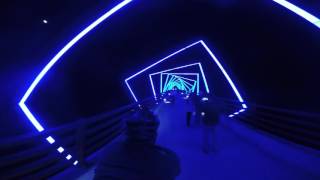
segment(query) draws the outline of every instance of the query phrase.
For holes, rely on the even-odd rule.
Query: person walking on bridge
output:
[[[207,154],[211,152],[216,150],[216,148],[214,144],[216,142],[215,139],[215,128],[217,125],[219,121],[219,117],[221,112],[220,110],[220,106],[219,102],[212,97],[206,96],[202,96],[198,98],[197,108],[197,112],[199,112],[201,116],[202,129],[203,131],[202,148],[203,152]]]

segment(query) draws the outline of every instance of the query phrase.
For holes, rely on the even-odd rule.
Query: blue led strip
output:
[[[171,69],[158,72],[157,73],[149,74],[151,86],[152,87],[154,88],[153,83],[152,76],[154,75],[161,74],[160,76],[162,76],[162,74],[175,74],[188,75],[196,75],[200,76],[199,75],[198,73],[164,73],[167,72],[178,69],[180,69],[185,67],[199,65],[198,63],[194,63],[194,64],[187,65],[174,68]],[[153,92],[155,97],[156,97],[155,89],[152,89]],[[208,82],[204,81],[206,87],[208,87],[207,85],[207,83]],[[167,81],[164,83],[167,84]],[[199,88],[196,89],[199,90]],[[199,86],[199,81],[198,84]],[[208,89],[210,88],[206,88]]]
[[[167,75],[166,77],[166,81],[163,87],[161,92],[164,92],[166,89],[166,85],[169,84],[167,83],[171,81],[172,77],[172,76]],[[151,78],[150,81],[152,81],[152,79],[150,75],[149,77]],[[170,80],[169,78],[170,76]],[[153,93],[155,93],[154,91]],[[152,82],[152,84],[153,84],[153,83]]]
[[[165,84],[163,91],[164,92],[168,91],[169,88],[170,90],[169,86],[173,84],[171,83],[174,83],[176,79],[174,76],[168,75],[171,77],[168,83]]]
[[[151,84],[152,86],[152,88],[154,96],[156,99],[156,94],[155,89],[153,83]],[[150,81],[152,81],[152,77],[150,75],[149,77]],[[136,98],[135,100],[137,101]],[[132,91],[132,93],[133,93],[133,92]]]
[[[229,84],[234,92],[237,98],[242,105],[242,108],[245,109],[247,108],[247,105],[245,104],[243,99],[232,80],[219,61],[203,40],[199,40],[171,54],[160,60],[149,66],[134,74],[126,79],[125,80],[126,83],[131,93],[135,100],[136,102],[137,100],[137,99],[134,94],[128,83],[128,81],[140,74],[151,68],[164,61],[171,57],[184,51],[196,45],[201,44],[206,50],[212,59],[219,68],[227,80]],[[204,75],[202,66],[200,64],[201,69],[201,73]]]
[[[200,74],[198,73],[160,73],[163,74],[168,74],[176,76],[184,79],[192,81],[196,81],[197,80],[189,79],[191,78],[181,77],[181,75],[191,75],[196,76]]]
[[[197,76],[197,94],[199,94],[200,87],[199,76],[198,74]]]
[[[125,0],[120,3],[108,11],[84,29],[69,42],[57,53],[41,71],[34,80],[31,84],[22,98],[19,103],[19,105],[22,110],[29,120],[38,131],[40,132],[44,131],[44,128],[32,113],[27,106],[26,103],[27,100],[36,87],[47,73],[62,56],[81,39],[93,29],[105,20],[132,1],[133,0]],[[55,143],[54,137],[50,136],[46,138],[49,143],[51,144]],[[70,160],[72,157],[69,153],[65,159]],[[64,150],[61,146],[61,148],[57,150],[62,153]],[[76,165],[78,161],[74,161],[74,165]]]
[[[199,41],[194,43],[193,43],[190,45],[175,52],[169,55],[153,64],[147,67],[131,76],[126,79],[125,80],[126,83],[131,93],[134,98],[134,99],[137,103],[138,101],[128,82],[130,80],[136,76],[151,68],[164,61],[171,57],[172,57],[177,54],[179,54],[179,53],[184,51],[189,48],[194,46],[195,45],[199,43]]]
[[[194,82],[197,81],[189,78],[188,78],[180,76],[181,75],[178,73],[176,74],[177,73],[160,73],[162,74],[166,74],[171,75],[177,77],[181,79],[190,81]],[[197,77],[198,75],[198,73],[195,73],[192,75]],[[192,85],[190,83],[186,82],[187,84]],[[177,75],[178,74],[179,74],[179,76]]]
[[[202,68],[201,63],[197,62],[198,63],[194,63],[186,65],[173,68],[169,69],[154,73],[150,74],[149,75],[150,82],[152,87],[152,92],[153,90],[154,97],[156,97],[156,93],[154,88],[153,79],[152,81],[152,76],[163,73],[168,72],[175,70],[182,69],[187,67],[196,66],[198,65],[203,79],[205,85],[206,91],[207,93],[211,92],[209,90],[208,84],[206,80],[205,75]],[[187,73],[180,73],[183,74],[189,74]]]
[[[319,28],[320,28],[320,19],[313,15],[309,13],[297,6],[285,0],[272,0],[275,2],[279,4],[293,12],[302,17]]]
[[[162,84],[163,78],[163,74],[161,74],[160,77],[160,93],[162,93]],[[149,77],[150,77],[150,76],[149,75]],[[166,78],[166,80],[167,80],[167,79]]]
[[[189,89],[188,91],[194,92],[195,87],[199,85],[198,81],[199,79],[199,77],[198,79],[199,75],[198,73],[194,73],[194,74],[197,78],[197,80],[194,80],[187,78],[175,75],[176,74],[187,74],[185,73],[176,73],[174,74],[177,78],[178,76],[182,81],[183,79],[182,84],[183,82],[188,89]],[[194,83],[192,84],[184,80],[192,81]],[[197,90],[197,94],[199,93],[198,89],[200,88],[198,86]],[[193,73],[188,74],[190,75]]]
[[[197,84],[196,80],[191,80],[193,79],[186,78],[172,74],[170,74],[176,77],[178,77],[182,84],[184,84],[184,86],[190,89],[190,87],[193,87],[195,83],[196,84]],[[192,81],[194,84],[192,84],[184,80]]]
[[[170,83],[165,83],[165,86],[164,91],[171,90],[172,90],[172,89],[175,85],[179,85],[180,88],[177,89],[183,90],[187,92],[189,92],[193,90],[194,90],[193,86],[197,85],[197,84],[196,80],[194,80],[178,76],[173,74],[167,73],[167,75],[172,77],[175,79],[171,81],[168,82]],[[185,80],[191,81],[194,83],[192,84],[190,83]]]

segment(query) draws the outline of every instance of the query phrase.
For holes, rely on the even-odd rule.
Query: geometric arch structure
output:
[[[170,73],[172,71],[181,70],[181,69],[193,66],[199,66],[200,73],[203,81],[205,89],[207,93],[211,93],[210,92],[206,78],[205,73],[204,75],[203,69],[201,63],[198,62],[198,63],[187,64],[187,65],[177,67],[173,68],[172,68],[158,72],[157,72],[150,74],[149,73],[149,78],[151,85],[154,97],[156,97],[156,92],[153,80],[153,76],[161,74],[160,75],[160,87],[162,87],[162,75],[166,73]],[[197,93],[199,93],[199,87],[200,81],[201,80],[197,79],[198,82]],[[180,73],[178,74],[185,75],[190,75],[190,73]],[[198,74],[200,74],[199,73],[195,73]],[[161,93],[161,90],[160,91]]]
[[[209,48],[205,43],[203,40],[199,40],[173,53],[145,68],[129,77],[125,79],[125,82],[135,101],[138,102],[138,100],[133,91],[129,83],[129,81],[138,75],[157,65],[162,62],[165,61],[171,57],[180,53],[196,45],[201,45],[206,51],[210,56],[212,60],[212,62],[216,64],[221,71],[230,86],[235,94],[238,100],[241,104],[243,108],[247,108],[247,107],[242,97],[239,92],[234,83],[220,62]]]
[[[31,84],[22,98],[19,102],[19,106],[33,126],[34,126],[37,131],[42,132],[45,130],[44,126],[40,123],[28,107],[26,103],[27,100],[39,83],[48,72],[61,57],[81,39],[93,29],[101,23],[119,10],[123,7],[130,3],[133,0],[123,0],[123,1],[104,14],[84,29],[78,34],[61,49],[49,62],[39,73]],[[320,28],[320,20],[316,17],[311,14],[292,4],[284,0],[272,0],[274,1],[299,15],[315,25]],[[166,57],[142,70],[126,79],[125,78],[125,82],[135,100],[137,100],[129,84],[129,80],[135,77],[135,76],[165,60],[171,56],[173,56],[196,44],[201,43],[207,50],[215,62],[217,63],[218,61],[202,40],[190,45]],[[239,101],[244,109],[247,107],[238,91],[236,89],[233,83],[230,78],[228,81],[230,85],[236,94]],[[55,139],[51,136],[49,136],[45,139],[51,144],[55,143]],[[64,147],[60,147],[56,150],[60,153],[64,152]],[[68,160],[72,158],[69,153],[66,157]],[[218,65],[220,69],[224,72],[223,67]],[[228,74],[224,73],[225,77],[229,79]],[[73,162],[76,166],[77,161]]]
[[[232,117],[239,114],[243,112],[248,108],[242,97],[239,92],[234,83],[222,65],[218,59],[209,48],[205,43],[203,40],[199,40],[179,50],[174,52],[167,56],[161,59],[147,67],[143,69],[129,77],[125,79],[125,82],[132,96],[137,103],[139,101],[135,95],[135,94],[130,85],[130,80],[134,78],[140,74],[157,65],[164,61],[165,61],[174,56],[196,45],[201,45],[206,51],[210,56],[213,63],[217,65],[221,72],[224,76],[233,91],[242,107],[239,111],[237,111],[234,113],[229,115],[229,117]],[[149,76],[151,83],[153,87],[154,95],[155,93],[154,87],[153,85],[151,76],[152,74],[149,75]]]
[[[199,94],[199,73],[161,73],[160,78],[160,93],[165,93],[166,91],[171,90],[173,89],[173,85],[170,83],[173,81],[177,81],[178,79],[178,84],[182,84],[181,85],[180,91],[181,90],[185,91],[185,93],[195,93]],[[184,77],[186,76],[195,76],[195,79],[190,79],[190,77]],[[163,78],[164,75],[166,78]]]
[[[55,63],[59,61],[63,55],[88,33],[102,22],[109,18],[109,17],[128,4],[133,0],[124,0],[108,11],[85,28],[70,41],[59,51],[39,73],[29,87],[26,92],[23,96],[19,103],[19,105],[22,110],[27,117],[28,119],[37,130],[38,132],[42,132],[46,129],[44,127],[34,115],[27,105],[26,102],[34,90],[40,82],[49,71],[55,64]],[[57,141],[51,136],[49,136],[45,139],[51,144],[55,143]],[[66,152],[64,148],[60,146],[56,149],[60,153]],[[65,158],[68,160],[72,159],[72,156],[68,153]],[[73,163],[75,166],[78,162],[76,159]]]
[[[161,85],[164,84],[163,87],[160,87],[160,93],[164,93],[171,90],[177,89],[185,92],[186,93],[194,93],[199,84],[197,80],[199,75],[198,73],[194,73],[195,76],[196,74],[196,80],[187,78],[176,74],[166,73],[161,73],[161,80],[159,80],[163,83],[160,83]],[[163,80],[162,76],[164,75],[166,76],[165,80],[166,79],[164,83],[162,81],[164,81]]]

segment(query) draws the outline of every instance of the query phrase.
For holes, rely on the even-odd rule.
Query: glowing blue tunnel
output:
[[[112,15],[117,12],[131,2],[133,0],[124,0],[113,8],[104,14],[79,33],[60,50],[48,63],[41,71],[32,82],[23,96],[19,102],[20,107],[28,119],[32,124],[39,132],[43,132],[46,129],[43,125],[44,120],[40,121],[38,119],[34,112],[27,106],[27,101],[37,86],[43,78],[50,70],[61,58],[64,54],[93,29],[101,23]],[[229,115],[230,118],[244,111],[247,107],[242,97],[239,92],[234,83],[219,61],[216,57],[204,42],[205,41],[200,40],[189,45],[173,53],[151,65],[131,76],[124,80],[131,94],[136,102],[139,101],[130,85],[130,80],[150,68],[157,65],[162,62],[177,54],[190,48],[196,45],[201,45],[207,52],[211,57],[214,64],[218,66],[221,71],[232,89],[238,100],[243,107],[238,111],[233,114]],[[163,75],[167,77],[170,76],[175,77],[175,81],[168,83],[164,83],[164,88],[161,84],[160,92],[164,92],[166,86],[166,90],[171,88],[180,86],[180,88],[184,90],[193,92],[195,91],[199,92],[200,81],[199,78],[202,77],[206,91],[209,93],[211,89],[210,90],[206,80],[205,74],[200,63],[198,63],[201,73],[198,73],[197,80],[193,80],[193,84],[185,77],[172,74],[165,74],[165,72],[161,72],[161,79]],[[320,28],[320,20],[316,17],[287,1],[281,0],[274,0],[274,1],[299,15],[318,27]],[[153,74],[148,75],[152,86],[152,90],[155,96],[156,94],[154,86],[152,79]],[[45,139],[51,144],[56,143],[56,140],[51,136],[49,136]],[[64,148],[60,146],[57,150],[60,153],[66,152]],[[73,157],[69,154],[67,154],[66,159],[70,160]],[[74,161],[75,166],[78,162]]]
[[[178,90],[181,90],[185,92],[186,93],[195,93],[199,94],[199,74],[197,73],[161,73],[160,78],[160,93],[164,93],[167,91],[174,90],[175,86]],[[195,79],[190,79],[186,77],[182,77],[186,75],[190,75],[195,76]],[[163,77],[163,76],[165,76],[165,82]],[[164,84],[163,86],[161,85]]]

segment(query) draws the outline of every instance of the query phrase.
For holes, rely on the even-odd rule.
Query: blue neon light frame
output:
[[[120,9],[125,6],[133,0],[124,0],[102,16],[95,21],[82,31],[61,49],[50,61],[38,75],[35,79],[31,84],[27,91],[22,98],[19,103],[20,107],[28,119],[39,132],[44,131],[44,128],[35,117],[29,109],[25,103],[33,91],[45,75],[60,58],[74,45],[83,37],[98,25]],[[274,1],[299,15],[315,25],[320,29],[320,19],[289,2],[284,0],[274,0]],[[203,41],[198,41],[166,57],[152,65],[133,75],[126,79],[125,82],[132,95],[136,101],[138,101],[133,92],[128,82],[131,79],[142,72],[173,56],[201,42],[204,47],[205,45]],[[224,69],[220,68],[224,74],[232,88],[236,94],[240,102],[242,102],[242,106],[245,110],[248,106],[244,103],[242,98],[230,78],[230,81],[227,74],[228,73],[224,73]],[[51,144],[56,141],[50,136],[45,139]],[[209,53],[217,64],[217,61],[213,54],[211,55],[209,49]]]
[[[175,70],[182,69],[187,67],[194,66],[198,65],[203,79],[205,86],[207,94],[208,93],[210,92],[206,79],[203,69],[201,65],[201,63],[197,62],[198,63],[194,63],[190,64],[177,67],[169,69],[154,73],[150,74],[149,73],[149,78],[151,85],[154,96],[155,98],[156,96],[156,94],[152,78],[153,75],[159,74]],[[132,93],[134,94],[133,91]]]
[[[229,84],[234,92],[237,98],[242,105],[243,109],[247,107],[243,99],[235,85],[228,74],[223,67],[219,61],[203,40],[199,40],[171,54],[164,58],[149,66],[134,74],[126,79],[125,78],[125,82],[127,86],[130,91],[136,102],[138,102],[138,101],[128,82],[130,80],[136,76],[155,66],[171,57],[188,49],[196,45],[200,45],[199,44],[203,46],[212,59],[216,64],[219,68],[227,80]]]
[[[202,66],[200,62],[196,62],[198,63],[194,63],[186,65],[173,68],[165,70],[158,72],[154,72],[156,73],[149,74],[149,78],[151,85],[154,97],[156,97],[156,94],[153,81],[152,76],[159,74],[165,73],[168,72],[175,70],[181,69],[192,66],[196,66],[198,65],[204,82],[206,90],[207,93],[211,93],[210,92],[206,78],[206,77],[203,70]],[[189,73],[185,73],[183,74],[187,74]]]
[[[177,82],[179,84],[181,84],[182,88],[181,90],[183,90],[187,92],[194,92],[195,87],[197,87],[199,85],[198,80],[196,80],[191,79],[183,77],[176,75],[176,73],[165,73],[161,73],[160,77],[161,75],[161,78],[163,74],[164,74],[168,75],[166,79],[168,79],[170,75],[171,77],[169,82],[166,80],[165,84],[163,88],[162,85],[162,83],[160,83],[161,85],[160,89],[160,93],[162,92],[166,92],[168,90],[172,90],[169,88],[173,86],[172,85]],[[197,78],[198,79],[199,74],[198,73],[194,73],[194,74]],[[190,81],[194,84],[192,84],[186,81]],[[184,74],[182,73],[177,73],[178,74]],[[190,72],[189,76],[191,74]],[[175,79],[172,78],[174,77]]]
[[[199,73],[161,73],[161,77],[163,74],[167,74],[172,75],[181,79],[181,80],[185,80],[182,82],[187,84],[185,84],[186,87],[190,86],[192,87],[192,91],[194,91],[194,88],[197,87],[197,93],[199,93]],[[180,75],[192,75],[196,76],[196,80],[191,79],[189,78],[183,77]],[[197,83],[193,85],[187,82],[188,81],[192,81],[193,83]]]
[[[135,95],[128,82],[130,80],[138,75],[155,66],[171,57],[172,57],[196,45],[202,45],[210,56],[211,58],[219,68],[228,82],[230,86],[231,87],[240,103],[241,103],[242,107],[241,111],[243,111],[248,108],[242,97],[239,92],[234,83],[222,65],[217,58],[205,43],[203,40],[199,40],[165,57],[159,60],[153,64],[147,67],[136,73],[125,79],[125,82],[131,94],[136,102],[138,102],[138,100]],[[151,85],[155,95],[155,92],[153,84]],[[149,77],[150,81],[152,81],[152,80],[150,74]],[[239,111],[238,111],[234,113],[238,113],[235,115],[239,114]],[[230,114],[229,117],[232,115],[234,116],[234,114]],[[202,70],[201,63],[200,65],[200,66]]]
[[[196,78],[197,80],[188,79],[188,78],[178,76],[181,77],[179,78],[186,79],[192,81],[196,81],[197,83],[197,94],[199,94],[199,73],[161,73],[160,76],[160,93],[162,93],[162,88],[163,90],[162,83],[162,78],[163,80],[162,76],[165,75],[169,75],[167,74],[174,75],[191,75],[196,76]],[[153,81],[151,78],[151,82],[153,85]],[[166,80],[167,82],[167,79]]]
[[[84,29],[70,41],[57,53],[41,71],[34,80],[31,84],[22,98],[19,103],[19,105],[22,110],[29,120],[37,130],[39,132],[41,132],[45,130],[43,126],[41,124],[29,109],[26,104],[27,99],[28,99],[34,90],[43,78],[60,58],[71,48],[80,40],[93,29],[107,19],[112,15],[131,2],[133,0],[124,0],[108,11]],[[45,139],[51,144],[55,143],[54,137],[50,136]],[[69,160],[73,157],[69,154],[65,159]],[[75,160],[74,165],[78,164]],[[60,152],[62,147],[61,148],[57,150]]]
[[[285,0],[272,0],[275,2],[281,5],[291,11],[295,13],[305,19],[319,28],[320,28],[320,19],[304,10],[301,8]]]

